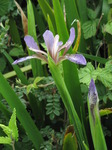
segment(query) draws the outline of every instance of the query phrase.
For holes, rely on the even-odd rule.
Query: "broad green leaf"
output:
[[[98,75],[97,79],[98,77],[98,81],[99,79],[107,88],[108,86],[108,88],[112,86],[112,73],[104,68],[103,68]]]
[[[17,57],[22,56],[24,56],[24,52],[22,48],[23,47],[18,47],[20,46],[16,47],[10,50],[9,55]]]
[[[8,9],[10,5],[10,0],[0,0],[0,16],[4,16],[8,11]]]
[[[106,32],[112,35],[112,21],[109,21],[105,26],[105,32]]]
[[[89,8],[87,9],[88,13],[88,17],[92,20],[96,19],[96,12],[93,10]]]
[[[100,112],[99,112],[101,117],[107,115],[111,114],[112,112],[112,108],[104,108],[106,109],[101,109]]]
[[[8,124],[9,127],[12,131],[12,136],[14,140],[18,141],[18,130],[16,122],[16,109],[14,107],[13,112],[13,113],[9,122],[9,126]]]
[[[92,38],[90,37],[95,36],[96,32],[96,21],[88,21],[84,23],[82,27],[84,36],[85,39]]]
[[[101,11],[103,2],[103,0],[99,0],[99,2],[95,9],[96,10],[93,10],[89,8],[88,9],[88,17],[92,20],[93,20],[99,17],[101,14],[100,15]]]
[[[110,88],[112,84],[112,73],[111,73],[112,71],[111,60],[107,62],[105,68],[97,68],[96,71],[91,63],[87,63],[87,66],[85,67],[80,69],[79,72],[79,76],[80,82],[85,84],[88,85],[89,85],[89,84],[91,80],[92,77],[94,80],[94,81],[97,80],[101,81],[106,87]]]
[[[0,144],[10,144],[11,146],[12,140],[11,142],[11,138],[7,137],[0,137]]]
[[[89,85],[89,84],[91,80],[92,77],[94,80],[95,81],[96,80],[99,73],[99,71],[96,71],[91,63],[87,63],[86,67],[80,69],[79,72],[79,76],[80,82],[85,84],[88,85]]]

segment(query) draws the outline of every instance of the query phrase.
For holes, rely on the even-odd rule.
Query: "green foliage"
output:
[[[11,49],[9,53],[10,56],[16,57],[20,57],[25,55],[24,51],[23,50],[22,46],[16,45],[13,46],[15,47]]]
[[[96,21],[88,21],[84,23],[82,27],[85,40],[86,39],[90,38],[94,36],[95,36],[96,32],[97,23],[97,19]]]
[[[7,144],[12,145],[13,148],[14,146],[14,142],[17,141],[18,141],[18,129],[16,123],[16,110],[14,107],[13,113],[9,122],[9,124],[10,125],[6,126],[2,124],[0,124],[0,126],[3,130],[7,136],[5,137],[0,137],[0,144]]]
[[[47,126],[41,129],[41,133],[43,136],[45,140],[44,141],[40,148],[42,150],[48,149],[49,150],[53,150],[51,149],[56,150],[58,149],[56,148],[61,149],[62,149],[63,139],[64,135],[64,131],[62,129],[58,132],[54,131],[54,129],[53,129],[49,126]]]
[[[88,85],[89,85],[91,78],[93,78],[95,82],[95,80],[97,80],[101,81],[105,86],[105,87],[110,88],[112,84],[112,73],[111,75],[112,69],[111,64],[112,60],[108,61],[105,65],[105,68],[99,68],[101,67],[96,68],[96,71],[94,67],[91,63],[88,63],[86,67],[82,68],[79,70],[79,74],[80,82],[85,84]]]
[[[45,107],[46,111],[46,115],[48,115],[51,120],[54,120],[56,117],[57,116],[59,117],[63,112],[62,107],[61,109],[61,105],[60,96],[55,85],[52,77],[46,77],[48,78],[44,78],[43,82],[37,85],[40,87],[36,92],[37,92],[37,96],[40,102],[41,101],[42,101],[46,103]]]
[[[0,10],[0,16],[2,16],[8,13],[11,8],[11,5],[13,5],[13,0],[2,0],[4,1],[0,1],[0,7],[1,5]]]

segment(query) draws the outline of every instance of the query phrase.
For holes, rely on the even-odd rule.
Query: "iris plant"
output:
[[[67,42],[63,45],[63,42],[61,41],[59,41],[59,35],[56,35],[54,38],[53,34],[50,30],[46,30],[43,35],[44,40],[47,48],[47,53],[39,49],[39,47],[38,47],[36,42],[34,41],[33,37],[29,36],[30,35],[25,36],[24,41],[25,39],[26,44],[32,52],[33,51],[37,53],[35,54],[34,54],[31,56],[24,57],[14,61],[13,64],[17,64],[17,63],[25,61],[29,59],[33,59],[35,58],[43,60],[48,63],[48,58],[47,60],[48,54],[49,54],[55,63],[56,64],[57,64],[62,61],[68,59],[68,60],[77,64],[79,64],[86,65],[86,61],[83,55],[79,54],[67,54],[67,52],[73,43],[75,38],[75,31],[73,27],[70,30],[70,36]],[[63,55],[61,57],[60,55],[60,51],[62,50],[64,49]]]

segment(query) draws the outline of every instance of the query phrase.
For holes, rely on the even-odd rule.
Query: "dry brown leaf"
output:
[[[15,3],[17,7],[21,14],[22,22],[24,32],[24,36],[26,36],[28,33],[28,23],[27,18],[24,13],[22,9],[18,3],[14,0]]]

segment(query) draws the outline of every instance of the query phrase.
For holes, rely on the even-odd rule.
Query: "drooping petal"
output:
[[[86,65],[87,62],[86,61],[85,57],[83,55],[79,54],[70,54],[72,55],[68,55],[64,56],[67,57],[65,58],[72,62],[76,63],[77,64]]]
[[[29,48],[31,48],[39,50],[39,48],[36,42],[35,42],[33,37],[29,35],[28,35],[24,37],[24,40],[26,44]]]
[[[13,65],[17,64],[21,62],[23,62],[30,59],[37,58],[37,56],[35,55],[31,56],[29,56],[21,58],[16,60],[12,63]]]
[[[64,54],[66,54],[66,53],[70,47],[73,43],[75,38],[75,29],[72,27],[70,30],[70,36],[67,42],[61,47],[60,47],[59,51],[60,51],[65,48]]]
[[[98,94],[96,89],[95,84],[93,79],[92,78],[89,86],[89,90],[88,97],[91,104],[96,104],[96,103],[98,99]]]
[[[54,42],[54,38],[53,34],[50,30],[46,30],[43,35],[44,40],[48,50],[51,56],[52,53],[52,50]]]

